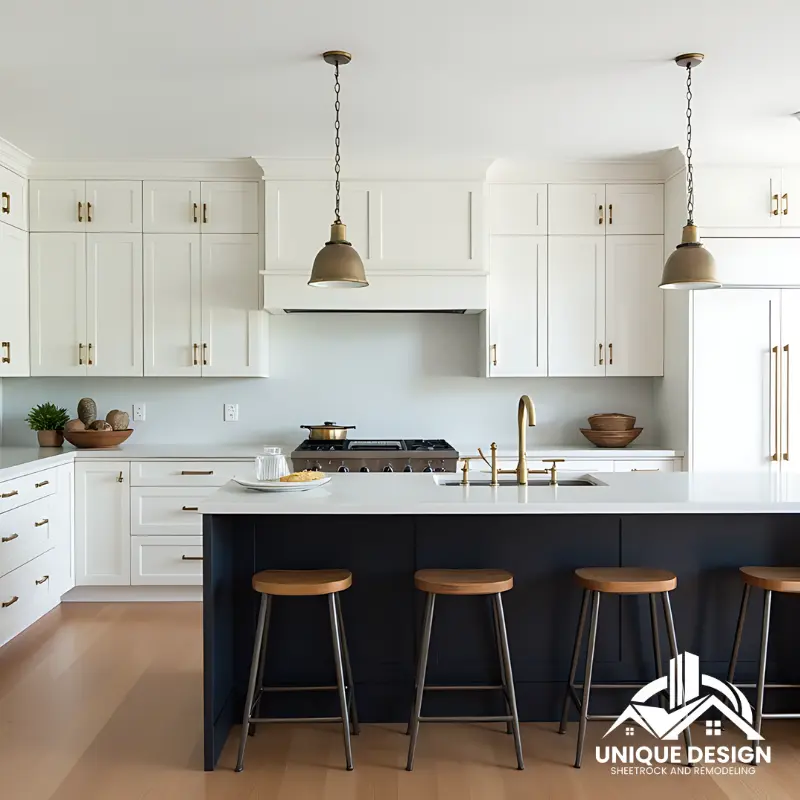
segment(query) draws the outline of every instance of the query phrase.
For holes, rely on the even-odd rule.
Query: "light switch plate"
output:
[[[238,421],[239,417],[239,409],[238,404],[230,403],[226,403],[224,406],[224,421],[229,422]]]

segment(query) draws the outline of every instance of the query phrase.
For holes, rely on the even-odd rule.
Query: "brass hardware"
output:
[[[789,206],[788,193],[784,193],[782,196],[782,200],[784,201],[784,205],[782,213],[784,215],[788,215],[789,211]]]
[[[8,353],[0,359],[0,363],[11,363],[11,347],[10,342],[6,341],[1,343],[0,344]]]
[[[2,602],[0,605],[0,607],[4,608],[8,608],[14,604],[19,600],[19,596],[13,596],[11,600]]]
[[[124,472],[120,471],[116,480],[118,483],[122,483],[124,482],[123,473]]]
[[[41,527],[48,524],[49,523],[49,519],[44,519],[42,520],[34,523],[34,527]]]
[[[43,577],[37,580],[35,580],[35,585],[41,585],[48,581],[49,579],[49,575],[44,575]]]
[[[783,349],[786,354],[786,368],[785,383],[786,405],[785,432],[786,449],[783,454],[783,460],[790,461],[789,448],[790,422],[790,412],[791,408],[790,401],[790,353],[789,344],[786,344]]]
[[[198,344],[194,342],[193,347],[193,365],[198,365]]]
[[[775,444],[775,451],[770,459],[773,461],[778,461],[780,448],[780,426],[779,415],[780,393],[779,389],[780,367],[780,355],[778,346],[774,346],[771,351],[775,356],[775,381],[774,404]]]
[[[519,485],[527,485],[528,477],[526,449],[526,424],[531,427],[536,425],[535,407],[528,395],[523,395],[519,399],[517,420],[518,428],[518,450],[517,481]]]
[[[212,475],[214,474],[213,470],[205,471],[200,471],[182,470],[181,473],[182,476],[199,476]]]
[[[497,346],[496,344],[492,344],[491,348],[492,356],[492,364],[493,366],[497,366]]]
[[[204,557],[200,556],[192,556],[182,555],[181,559],[185,561],[202,561]]]
[[[613,224],[613,205],[609,203],[608,208],[608,217],[609,225]]]
[[[601,343],[597,346],[599,346],[599,365],[604,365],[603,352],[603,344]]]
[[[196,223],[198,222],[198,205],[195,201],[195,203],[193,203],[193,222]]]
[[[550,477],[550,485],[553,486],[558,485],[557,474],[557,463],[564,463],[564,458],[550,458],[541,460],[545,463],[551,463],[551,468],[548,469],[532,471],[533,472],[549,473]]]
[[[45,486],[49,485],[49,480],[46,480],[41,482],[35,483],[35,488],[41,488]]]
[[[649,469],[644,469],[634,468],[630,470],[632,471],[631,472],[637,471],[646,472],[657,472],[661,470],[657,468]]]
[[[609,365],[613,365],[613,343],[609,343]]]
[[[208,365],[207,354],[208,350],[208,346],[206,342],[202,344],[203,356],[203,365]]]
[[[11,208],[11,199],[10,194],[6,192],[2,192],[1,197],[2,197],[3,205],[1,211],[6,214],[10,214]]]
[[[203,218],[202,220],[204,224],[208,222],[207,211],[207,204],[203,202],[202,207],[203,214]]]
[[[84,345],[81,343],[79,343],[79,365],[83,365],[83,349]]]
[[[463,460],[462,473],[462,477],[460,485],[464,486],[468,486],[469,484],[468,474],[469,470],[469,463],[473,457],[464,457]]]
[[[90,223],[92,222],[92,218],[91,214],[92,210],[92,206],[90,202],[87,202],[87,222]]]
[[[93,346],[91,342],[88,345],[88,365],[93,365],[92,354],[92,350]]]
[[[13,491],[1,494],[0,495],[0,499],[5,499],[18,495],[18,490],[13,490]]]
[[[20,534],[16,533],[14,533],[7,537],[2,537],[0,540],[3,543],[7,543],[12,541],[18,538]]]
[[[491,486],[495,487],[499,485],[498,476],[499,472],[497,465],[497,445],[495,441],[490,445],[491,455],[491,463],[485,456],[481,448],[478,448],[479,455],[491,468]]]
[[[82,202],[78,200],[78,222],[83,222],[82,215]]]
[[[603,204],[599,205],[599,210],[598,214],[599,214],[598,224],[602,225],[603,223]]]
[[[185,511],[196,512],[199,510],[198,507],[193,507],[183,506],[181,511]]]
[[[771,197],[775,204],[775,208],[772,211],[772,215],[777,216],[779,215],[779,194],[775,194]]]

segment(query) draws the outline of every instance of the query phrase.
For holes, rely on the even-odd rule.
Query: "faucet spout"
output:
[[[518,450],[517,481],[519,485],[528,485],[528,474],[526,452],[527,447],[526,442],[526,421],[528,426],[535,426],[536,422],[535,407],[528,394],[520,397],[518,408]]]

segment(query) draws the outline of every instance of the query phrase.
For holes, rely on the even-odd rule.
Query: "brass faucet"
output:
[[[535,406],[528,395],[523,395],[519,399],[517,420],[518,428],[518,463],[516,471],[517,475],[517,481],[519,485],[527,485],[528,481],[528,475],[526,449],[526,415],[527,417],[527,425],[532,427],[536,425]]]

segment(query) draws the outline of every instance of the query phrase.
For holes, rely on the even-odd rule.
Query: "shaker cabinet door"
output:
[[[609,234],[644,235],[648,234],[662,235],[664,231],[664,191],[663,184],[608,184],[606,188],[607,214],[607,226],[605,231]]]
[[[86,185],[84,180],[31,180],[29,184],[29,219],[31,232],[83,232],[86,227]]]
[[[28,254],[28,233],[10,225],[0,225],[0,377],[25,377],[30,375],[29,330],[29,277]]]
[[[575,184],[550,184],[548,188],[548,233],[552,235],[596,235],[605,233],[607,216],[606,201],[606,186],[602,184],[593,185]]]
[[[99,180],[86,182],[86,231],[92,233],[121,233],[142,231],[142,181],[127,181]]]
[[[200,233],[202,217],[200,183],[195,181],[145,181],[143,185],[143,232],[148,233]]]
[[[257,234],[259,230],[259,213],[258,182],[224,182],[203,182],[201,186],[201,228],[203,233],[236,234]]]

